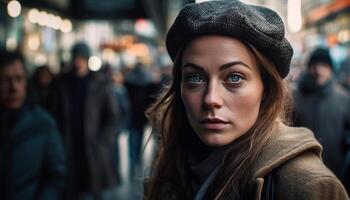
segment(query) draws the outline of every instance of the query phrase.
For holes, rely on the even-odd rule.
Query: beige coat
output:
[[[255,200],[264,200],[262,191],[266,189],[266,185],[265,178],[273,170],[274,184],[274,200],[349,200],[347,193],[340,181],[335,176],[324,164],[321,160],[321,153],[322,147],[316,140],[312,132],[305,128],[293,128],[280,124],[261,153],[257,160],[253,165],[251,169],[252,178],[250,182],[249,192],[252,196],[248,199]],[[227,196],[223,196],[219,199],[229,200],[233,200],[235,191],[231,191]],[[165,192],[164,199],[168,200],[177,199]],[[166,186],[163,191],[172,190]]]
[[[274,187],[275,198],[279,200],[348,200],[349,198],[342,184],[329,169],[325,166],[321,160],[321,152],[322,148],[319,143],[315,140],[313,133],[307,129],[303,128],[292,128],[281,124],[273,135],[268,143],[264,148],[259,157],[252,168],[253,180],[251,181],[255,195],[253,199],[260,200],[262,194],[264,183],[264,177],[273,170],[274,178],[275,182]]]

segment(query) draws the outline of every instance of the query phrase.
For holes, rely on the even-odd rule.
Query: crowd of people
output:
[[[0,199],[117,199],[111,190],[121,184],[118,136],[123,132],[129,132],[129,163],[128,178],[132,181],[139,179],[137,171],[142,169],[142,154],[145,126],[151,124],[157,143],[156,157],[150,175],[143,180],[145,188],[141,198],[150,199],[308,199],[349,199],[350,179],[350,93],[337,79],[329,49],[321,46],[313,49],[307,61],[305,70],[295,87],[289,88],[285,80],[289,71],[293,50],[284,33],[284,25],[277,13],[265,7],[253,6],[236,1],[212,1],[187,5],[183,8],[168,32],[165,45],[174,64],[171,74],[158,75],[142,62],[137,62],[133,68],[126,72],[107,64],[98,72],[89,71],[88,60],[91,55],[90,48],[83,42],[76,43],[72,48],[72,57],[70,69],[56,75],[51,72],[49,66],[38,66],[33,73],[29,73],[24,57],[19,51],[0,50]]]
[[[77,43],[72,49],[72,64],[69,71],[56,75],[51,72],[49,66],[39,66],[30,76],[26,66],[24,57],[21,53],[2,50],[0,57],[0,85],[1,154],[0,158],[1,186],[1,198],[8,199],[82,199],[93,198],[100,199],[106,196],[114,197],[107,192],[121,184],[120,166],[118,136],[122,131],[129,130],[130,174],[130,180],[134,179],[134,172],[140,168],[140,157],[144,126],[147,120],[144,113],[159,88],[161,83],[154,76],[149,69],[140,63],[124,78],[123,72],[108,67],[100,72],[91,72],[88,67],[88,59],[90,55],[90,48],[84,43]]]

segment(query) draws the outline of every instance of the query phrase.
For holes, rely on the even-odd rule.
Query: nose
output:
[[[208,85],[206,92],[204,96],[204,107],[211,110],[214,109],[221,108],[223,105],[223,101],[222,97],[221,90],[219,83],[211,81]]]
[[[14,93],[15,93],[20,89],[20,85],[19,81],[14,79],[15,78],[13,78],[9,80],[9,92]]]

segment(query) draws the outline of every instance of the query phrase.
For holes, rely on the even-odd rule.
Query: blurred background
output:
[[[72,59],[72,46],[79,42],[84,42],[91,50],[88,55],[88,70],[98,73],[113,73],[111,79],[118,85],[124,85],[129,94],[122,94],[118,96],[120,102],[126,102],[121,109],[125,109],[122,117],[129,118],[125,123],[132,124],[135,120],[135,115],[128,116],[137,105],[132,98],[144,101],[130,93],[144,91],[132,84],[135,80],[140,82],[144,85],[149,85],[146,95],[157,94],[162,87],[169,79],[172,62],[167,54],[164,42],[166,33],[181,8],[188,3],[203,2],[198,0],[56,0],[0,0],[0,49],[11,51],[17,50],[23,53],[26,59],[26,66],[31,77],[44,66],[51,74],[47,81],[58,75],[69,71]],[[290,73],[287,79],[293,85],[298,81],[300,76],[306,67],[306,63],[311,51],[316,47],[321,46],[328,47],[333,60],[333,66],[335,77],[347,88],[350,84],[350,0],[245,0],[246,3],[263,5],[273,9],[278,12],[285,22],[287,37],[293,46],[294,52]],[[142,144],[148,143],[147,148],[141,148],[141,161],[135,161],[141,169],[135,171],[129,146],[135,143],[130,141],[129,133],[137,131],[129,125],[125,125],[117,130],[116,142],[118,145],[113,154],[117,154],[115,170],[120,174],[119,183],[113,190],[118,199],[140,199],[142,191],[142,181],[134,181],[135,177],[142,179],[149,169],[156,147],[155,139],[149,137],[151,131],[147,123],[143,122],[141,129],[144,134],[134,140],[139,142],[141,136]],[[147,79],[145,74],[131,76],[136,68],[146,69],[151,78]]]
[[[116,68],[133,66],[137,59],[141,59],[144,63],[161,68],[170,64],[170,60],[167,56],[164,47],[164,39],[167,29],[172,23],[180,8],[189,3],[196,2],[192,0],[106,0],[102,1],[94,0],[62,0],[58,1],[50,0],[24,0],[16,1],[0,0],[0,45],[8,50],[19,49],[26,55],[29,69],[33,71],[36,66],[47,64],[54,73],[60,72],[70,60],[70,48],[76,41],[84,41],[93,49],[89,64],[90,70],[99,71],[103,63],[109,63]],[[295,80],[309,50],[319,45],[329,46],[338,72],[345,61],[349,56],[350,26],[350,0],[245,0],[246,3],[265,5],[277,11],[282,17],[286,25],[287,36],[293,45],[294,51],[291,78]]]

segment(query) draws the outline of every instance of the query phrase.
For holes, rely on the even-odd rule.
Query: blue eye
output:
[[[203,82],[203,78],[198,74],[193,74],[186,76],[186,81],[192,83],[198,83]]]
[[[230,74],[227,80],[227,82],[232,83],[240,83],[243,79],[243,77],[241,75],[237,74]]]

